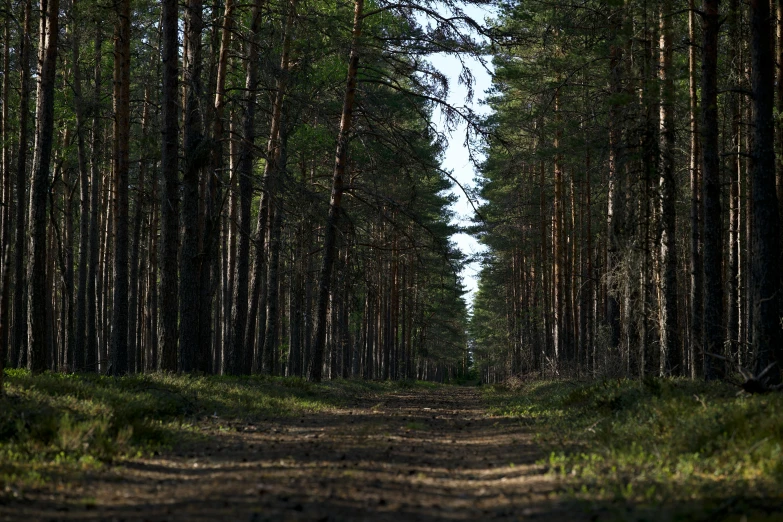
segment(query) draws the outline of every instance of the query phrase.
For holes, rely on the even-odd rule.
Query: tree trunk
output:
[[[231,43],[231,33],[233,25],[233,15],[234,5],[233,0],[226,0],[224,9],[220,39],[220,46],[217,65],[215,88],[213,131],[213,151],[212,164],[213,172],[210,178],[211,182],[217,181],[218,176],[222,176],[224,165],[223,155],[225,134],[224,130],[225,98],[225,84],[229,50]],[[229,190],[231,194],[231,222],[229,226],[233,228],[236,217],[235,197],[233,190],[236,177],[230,174],[229,183]],[[224,244],[224,254],[230,254],[230,261],[233,265],[235,258],[235,247]],[[230,300],[230,290],[223,280],[223,301]],[[213,373],[219,373],[220,365],[217,357],[213,363]],[[225,332],[217,341],[218,345],[225,344],[226,337]],[[233,246],[236,234],[234,229],[232,234],[227,238]],[[220,218],[219,214],[214,216],[215,225],[219,226]],[[224,329],[230,330],[224,321]],[[234,166],[230,160],[229,170]],[[233,148],[229,146],[229,157]],[[234,277],[232,272],[230,277]]]
[[[730,177],[729,208],[729,240],[727,278],[727,322],[728,352],[730,357],[736,357],[739,344],[739,294],[740,206],[739,188],[742,164],[740,139],[741,117],[738,94],[731,92],[729,102],[729,109],[731,121],[730,150],[730,159],[729,163]],[[741,74],[740,61],[740,51],[742,44],[740,36],[740,16],[738,0],[731,0],[728,14],[729,28],[729,40],[730,54],[729,61],[732,65],[731,77],[734,82],[738,82]]]
[[[689,362],[691,369],[690,376],[695,379],[697,362],[702,360],[703,342],[703,284],[702,235],[703,211],[702,207],[699,156],[699,130],[697,113],[698,106],[696,75],[695,6],[695,0],[689,0],[688,32],[689,36],[689,91],[690,141],[689,154],[690,212],[691,230],[689,250],[689,256],[690,284],[689,288],[690,318],[690,347]]]
[[[11,223],[13,212],[13,194],[10,159],[9,143],[10,139],[8,122],[9,116],[10,62],[10,29],[11,19],[7,15],[4,26],[3,76],[2,138],[2,200],[3,204],[0,252],[0,399],[4,392],[3,381],[9,343],[10,322],[10,277],[11,267],[9,266],[11,245]],[[10,13],[10,1],[6,1],[5,6]]]
[[[264,196],[270,200],[273,194],[277,192],[280,179],[286,170],[287,160],[285,146],[287,131],[282,126],[282,115],[284,99],[286,93],[292,28],[295,16],[296,0],[291,0],[284,30],[280,70],[280,75],[277,81],[276,92],[273,110],[273,127],[270,134],[270,141],[264,175],[266,179]],[[265,356],[264,373],[274,373],[274,354],[277,350],[278,308],[278,281],[283,211],[282,199],[278,198],[271,227],[269,242],[269,263],[267,271],[267,300],[268,312],[266,318],[264,340]]]
[[[552,361],[556,374],[558,370],[558,366],[563,355],[564,318],[564,291],[565,287],[564,274],[564,250],[563,239],[565,235],[563,231],[563,176],[562,159],[558,150],[562,134],[560,127],[561,117],[559,110],[559,91],[555,93],[554,103],[555,119],[556,124],[554,143],[555,154],[554,161],[554,191],[552,227],[553,275],[553,314],[554,324],[553,329],[554,349]]]
[[[178,275],[179,221],[178,126],[178,0],[162,0],[162,59],[163,65],[162,108],[163,130],[162,134],[161,165],[163,185],[161,207],[160,298],[161,326],[159,348],[160,360],[157,367],[164,371],[177,371],[178,315]]]
[[[672,76],[672,0],[665,0],[661,5],[660,66],[661,93],[660,108],[661,139],[660,152],[661,228],[661,329],[660,338],[661,354],[665,359],[666,371],[673,375],[683,375],[683,365],[680,350],[678,317],[676,229],[676,199],[677,195],[674,162],[675,132],[674,107],[676,93]]]
[[[267,277],[267,285],[268,291],[267,295],[268,311],[266,318],[264,347],[265,347],[264,373],[275,375],[277,346],[279,286],[279,261],[281,245],[281,231],[283,220],[283,209],[280,201],[274,212],[269,244],[270,256]],[[285,169],[285,151],[280,156],[280,168]]]
[[[200,257],[201,236],[199,228],[199,178],[209,159],[209,153],[202,129],[201,93],[203,12],[202,0],[188,0],[185,9],[185,53],[183,57],[183,63],[185,91],[183,138],[184,154],[182,216],[183,236],[180,263],[179,297],[180,301],[179,361],[178,370],[187,373],[196,369],[200,334],[199,316],[200,294]]]
[[[28,204],[26,187],[28,183],[27,170],[29,103],[30,58],[32,23],[31,0],[26,0],[24,7],[24,28],[20,37],[19,52],[20,82],[19,119],[18,123],[19,127],[16,172],[16,188],[17,192],[16,211],[15,258],[14,323],[11,363],[15,368],[25,364],[27,357],[27,286],[24,255],[27,241],[26,214]]]
[[[12,223],[14,207],[13,202],[13,183],[10,163],[11,159],[10,154],[9,106],[10,94],[10,34],[11,16],[6,16],[3,35],[4,48],[3,53],[2,108],[2,181],[0,185],[2,192],[2,211],[0,212],[2,224],[0,228],[0,397],[3,392],[3,369],[6,361],[10,335],[10,319],[11,315],[9,310],[10,290],[10,277],[11,269],[9,265],[11,258],[10,252],[12,244]],[[10,0],[5,3],[6,10],[10,13]]]
[[[326,221],[322,263],[319,274],[315,333],[312,358],[310,362],[309,377],[311,381],[319,382],[322,378],[323,362],[326,340],[326,327],[327,311],[336,247],[336,230],[339,219],[343,188],[343,180],[347,160],[349,135],[351,130],[353,109],[358,72],[359,52],[359,43],[362,27],[362,15],[364,0],[354,0],[354,16],[352,41],[346,88],[337,145],[335,166],[333,176],[329,212]]]
[[[86,370],[94,372],[98,371],[98,320],[99,316],[98,303],[98,294],[103,290],[98,284],[100,245],[99,231],[100,227],[100,218],[99,209],[102,208],[100,198],[100,189],[101,181],[99,158],[100,115],[101,65],[102,33],[98,24],[96,24],[94,83],[92,123],[90,179],[90,212],[87,287],[86,347],[85,362]]]
[[[620,235],[622,231],[622,200],[625,196],[621,186],[621,170],[619,162],[619,155],[621,132],[619,121],[620,117],[617,104],[612,102],[609,109],[609,145],[607,211],[607,226],[606,273],[611,280],[618,277],[620,250]],[[615,348],[619,346],[620,338],[620,308],[615,289],[609,288],[606,304],[606,322],[610,330],[610,348]],[[620,94],[621,88],[621,76],[622,46],[616,42],[611,45],[610,52],[610,92],[614,95]],[[622,24],[616,20],[613,25],[616,34]]]
[[[775,188],[774,122],[773,118],[774,98],[774,60],[771,50],[770,9],[768,0],[751,0],[751,40],[752,84],[754,115],[752,161],[752,304],[753,308],[752,341],[758,372],[764,371],[769,363],[777,363],[777,367],[770,373],[770,383],[777,384],[782,379],[780,366],[783,362],[783,348],[781,344],[780,313],[780,284],[779,269],[780,257],[778,204]]]
[[[137,364],[139,360],[138,354],[142,347],[140,342],[141,338],[137,335],[138,331],[142,326],[142,322],[138,320],[138,315],[137,311],[140,291],[139,278],[140,267],[139,263],[141,239],[141,230],[145,207],[144,189],[146,180],[147,162],[146,154],[142,151],[142,156],[139,161],[139,167],[136,190],[135,206],[133,222],[132,245],[129,264],[129,303],[128,307],[130,314],[129,319],[128,358],[130,362],[129,371],[135,373],[144,369]],[[142,130],[142,137],[146,143],[149,121],[150,92],[149,86],[145,86],[144,103],[141,122]]]
[[[253,354],[245,342],[246,330],[250,329],[248,323],[248,287],[253,163],[255,156],[254,152],[255,132],[255,106],[258,69],[258,32],[260,28],[262,0],[256,0],[252,8],[250,33],[247,46],[247,53],[244,110],[242,122],[242,138],[239,150],[237,173],[239,188],[238,244],[232,308],[231,327],[232,334],[227,359],[227,374],[249,373],[250,369],[249,357]]]
[[[28,367],[35,373],[47,370],[46,355],[48,345],[47,314],[47,268],[46,221],[47,197],[49,190],[49,174],[53,141],[55,81],[57,54],[59,0],[41,0],[41,20],[36,119],[36,139],[30,209],[30,246],[28,264],[28,274],[30,286],[30,301],[28,315],[29,358]]]
[[[72,0],[71,8],[74,24],[70,29],[72,48],[73,74],[74,111],[76,119],[77,152],[80,192],[79,253],[76,325],[76,335],[79,340],[78,345],[73,347],[73,371],[80,372],[85,370],[87,343],[87,286],[89,246],[90,202],[90,186],[85,139],[84,103],[82,89],[81,70],[79,60],[80,42],[78,24],[80,18],[76,0]]]
[[[115,35],[114,76],[114,133],[113,156],[114,192],[114,226],[113,295],[110,359],[110,374],[115,375],[125,375],[129,372],[128,329],[129,322],[128,281],[128,202],[129,168],[130,98],[130,0],[121,0],[117,5],[117,23]]]
[[[719,158],[717,88],[718,38],[720,24],[718,10],[719,0],[703,0],[703,56],[702,65],[701,114],[702,120],[701,131],[704,219],[704,248],[703,252],[705,293],[704,310],[705,343],[704,350],[704,375],[707,380],[721,377],[724,372],[723,360],[712,356],[723,354],[724,328],[723,318],[722,249],[722,219],[721,215]]]

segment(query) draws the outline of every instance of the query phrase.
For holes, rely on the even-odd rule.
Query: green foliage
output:
[[[690,500],[745,497],[781,498],[783,490],[783,394],[753,396],[737,395],[735,389],[724,384],[647,378],[642,381],[610,380],[589,383],[569,382],[535,382],[515,391],[495,387],[487,392],[496,414],[517,417],[533,424],[550,456],[547,463],[553,472],[580,485],[579,496],[616,497],[645,502],[674,502]]]

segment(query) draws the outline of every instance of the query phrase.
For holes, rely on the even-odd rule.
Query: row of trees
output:
[[[431,52],[464,52],[474,45],[462,35],[474,23],[453,6],[442,14],[429,3],[300,0],[188,2],[125,0],[107,4],[93,0],[8,0],[1,15],[3,31],[1,226],[0,363],[40,371],[84,371],[120,374],[158,370],[207,373],[297,375],[310,377],[447,378],[466,366],[465,305],[457,275],[462,257],[451,242],[449,178],[438,166],[445,139],[431,125],[432,110],[445,98],[448,81],[425,60]],[[451,119],[467,114],[444,104]]]
[[[500,41],[495,60],[497,74],[490,100],[494,113],[488,122],[495,132],[482,173],[481,192],[486,202],[480,213],[487,219],[476,230],[489,249],[481,277],[471,329],[476,357],[488,379],[526,372],[640,376],[648,374],[719,378],[738,366],[766,372],[771,381],[779,381],[783,356],[780,317],[780,201],[783,195],[783,120],[774,116],[783,110],[783,7],[773,0],[729,1],[706,0],[698,6],[683,0],[561,3],[526,0],[503,4],[496,28]]]

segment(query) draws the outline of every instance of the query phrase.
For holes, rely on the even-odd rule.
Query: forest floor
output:
[[[79,478],[62,477],[25,493],[23,498],[0,503],[0,520],[345,520],[510,520],[534,518],[553,520],[590,520],[586,512],[558,499],[559,482],[537,463],[543,455],[533,442],[530,430],[517,420],[489,415],[478,388],[439,387],[371,393],[326,411],[269,419],[259,424],[227,421],[215,416],[202,420],[198,426],[203,436],[151,457],[128,459],[81,474]]]
[[[619,445],[602,455],[600,439],[580,447],[571,435],[605,431],[622,442],[621,425],[604,427],[607,408],[613,408],[618,420],[633,402],[646,410],[662,407],[659,399],[650,400],[636,383],[616,385],[533,384],[522,390],[412,384],[342,382],[313,385],[304,381],[143,376],[115,380],[99,377],[30,376],[22,373],[11,377],[6,399],[7,423],[0,412],[0,494],[0,520],[141,520],[398,521],[519,520],[575,521],[588,520],[783,520],[776,486],[762,496],[760,509],[742,509],[743,496],[738,489],[704,502],[714,488],[689,500],[681,492],[702,491],[676,474],[653,476],[651,468],[628,461]],[[588,405],[575,416],[563,415],[562,404]],[[126,420],[144,414],[145,423],[133,423],[136,432],[122,428]],[[651,495],[647,485],[669,481],[674,485]],[[108,405],[115,409],[103,424],[94,423]],[[46,423],[55,411],[67,411],[52,428]],[[760,411],[771,411],[769,402],[758,403]],[[631,492],[631,484],[645,488],[642,493]],[[22,427],[36,437],[22,438]],[[44,447],[44,428],[52,430]],[[669,466],[660,456],[648,459]],[[36,460],[35,447],[46,457]],[[628,439],[643,440],[638,432]],[[18,441],[3,446],[3,439]],[[106,440],[96,434],[104,429]]]

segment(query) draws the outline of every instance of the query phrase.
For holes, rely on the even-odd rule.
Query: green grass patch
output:
[[[783,393],[751,396],[737,393],[737,389],[721,383],[648,378],[642,381],[610,380],[595,382],[538,382],[526,384],[515,390],[496,387],[486,391],[492,413],[517,418],[534,426],[540,442],[550,455],[545,463],[556,473],[569,480],[579,495],[589,498],[610,498],[652,503],[682,503],[712,499],[750,498],[783,501]]]
[[[394,389],[396,384],[353,381],[338,381],[316,384],[292,378],[244,377],[202,377],[155,374],[116,378],[93,375],[67,375],[50,373],[34,376],[23,370],[6,371],[5,395],[0,398],[0,496],[18,486],[40,485],[55,476],[95,468],[108,461],[147,454],[203,435],[199,427],[206,422],[227,428],[236,423],[262,422],[268,417],[280,417],[320,412],[340,407],[356,397],[368,397]],[[417,387],[416,383],[405,383],[405,387]]]

